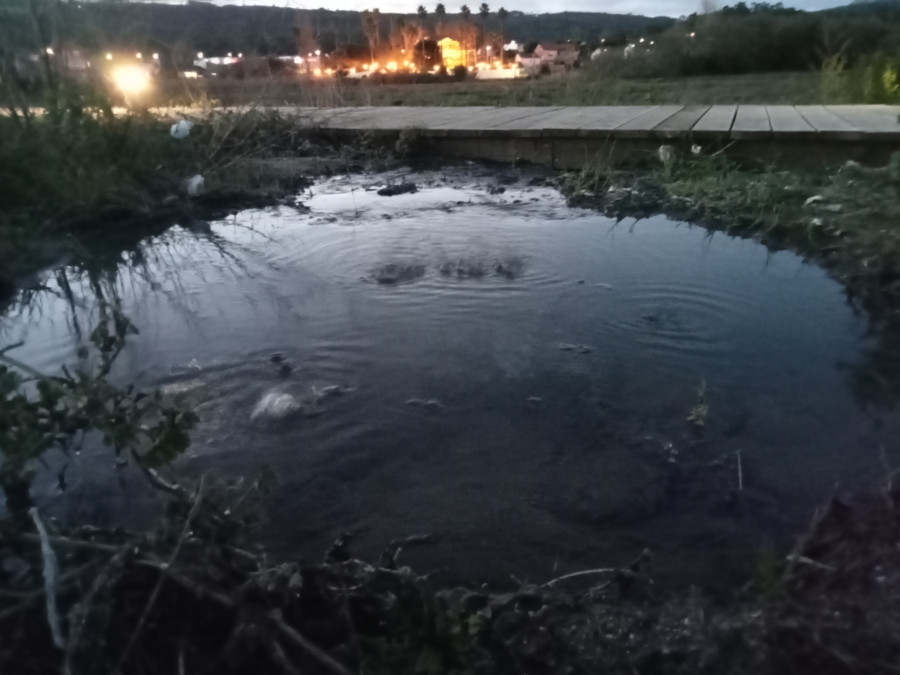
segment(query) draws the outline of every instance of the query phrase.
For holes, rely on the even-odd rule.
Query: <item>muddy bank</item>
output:
[[[658,592],[654,583],[654,561],[649,551],[624,568],[587,569],[499,594],[487,588],[438,588],[426,576],[403,565],[406,550],[431,545],[426,535],[389,543],[378,560],[368,562],[353,558],[352,540],[340,536],[322,561],[272,565],[256,549],[252,526],[263,484],[201,484],[193,493],[178,491],[157,529],[144,535],[92,529],[59,530],[51,521],[45,546],[57,551],[59,570],[52,608],[45,601],[40,538],[25,523],[5,522],[0,530],[0,623],[5,637],[0,648],[1,671],[13,675],[66,672],[74,674],[197,672],[213,666],[218,672],[356,673],[624,673],[744,674],[893,672],[900,650],[900,533],[900,493],[888,486],[861,497],[836,498],[819,511],[809,530],[788,556],[759,556],[755,578],[716,598],[696,589],[676,594]],[[59,623],[48,631],[48,618]]]
[[[896,226],[900,219],[900,152],[894,155],[887,167],[866,167],[852,161],[818,170],[783,170],[752,164],[737,164],[720,155],[705,156],[703,148],[695,147],[699,155],[688,157],[678,156],[672,147],[661,146],[659,159],[644,167],[631,170],[616,170],[595,166],[562,177],[560,184],[572,204],[596,209],[615,218],[642,218],[659,213],[730,235],[755,239],[773,250],[790,249],[820,265],[845,286],[849,297],[867,311],[874,321],[900,334],[900,230]]]

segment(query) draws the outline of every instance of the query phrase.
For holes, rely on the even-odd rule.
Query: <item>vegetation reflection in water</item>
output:
[[[188,393],[200,419],[182,474],[214,466],[238,474],[269,463],[283,476],[269,533],[274,548],[320,550],[336,530],[357,529],[362,547],[375,547],[402,534],[433,529],[446,534],[434,555],[445,557],[455,541],[466,542],[457,574],[506,575],[506,563],[494,545],[475,545],[482,535],[471,515],[509,505],[497,516],[511,534],[497,544],[518,547],[519,569],[539,574],[550,556],[573,563],[587,556],[631,555],[651,539],[668,552],[674,577],[691,577],[722,556],[737,562],[747,542],[783,536],[836,477],[880,471],[879,441],[892,454],[889,436],[896,423],[888,407],[862,411],[846,382],[891,378],[879,342],[864,338],[865,325],[843,306],[835,284],[786,253],[769,256],[754,243],[715,238],[663,221],[617,225],[583,210],[569,210],[551,189],[526,187],[531,176],[514,180],[501,194],[490,171],[474,182],[446,171],[410,176],[422,186],[418,193],[382,199],[367,189],[399,178],[389,175],[327,181],[303,198],[308,211],[250,211],[202,230],[173,229],[126,252],[118,251],[54,272],[21,296],[23,304],[6,317],[8,340],[30,335],[34,342],[8,354],[51,374],[86,342],[99,299],[114,299],[140,330],[111,372],[114,382]],[[78,459],[81,478],[71,502],[108,522],[121,498],[109,489],[109,472],[91,451]],[[253,413],[269,393],[286,397],[303,415],[264,425]],[[677,563],[688,528],[709,542],[709,563]],[[408,264],[423,273],[388,284],[378,283],[378,270]],[[728,505],[739,485],[753,516],[735,522]],[[734,287],[709,289],[720,268],[736,279]],[[55,492],[60,464],[42,482],[43,495]],[[301,524],[281,517],[299,510],[309,515]],[[539,543],[521,538],[537,522]],[[847,442],[860,448],[856,453],[836,453]],[[799,321],[793,308],[802,306],[810,318]],[[793,398],[798,386],[809,400]]]

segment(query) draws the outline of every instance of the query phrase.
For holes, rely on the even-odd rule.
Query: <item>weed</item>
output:
[[[0,485],[14,514],[22,517],[29,507],[28,486],[37,465],[46,465],[46,456],[54,449],[66,456],[79,447],[88,434],[100,433],[104,444],[114,449],[117,456],[126,453],[143,468],[151,469],[170,463],[187,449],[190,441],[189,433],[197,419],[193,413],[163,399],[159,392],[154,395],[116,387],[107,380],[113,364],[125,345],[127,337],[137,331],[122,313],[117,302],[103,302],[99,305],[97,325],[89,337],[95,351],[93,360],[87,348],[80,350],[81,363],[73,370],[63,367],[61,376],[45,376],[7,354],[15,345],[0,350],[0,471]]]
[[[709,406],[706,398],[707,384],[704,378],[696,390],[696,402],[685,419],[696,427],[704,427],[708,418]]]

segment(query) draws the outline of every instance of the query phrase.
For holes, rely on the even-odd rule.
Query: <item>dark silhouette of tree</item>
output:
[[[412,50],[420,39],[424,39],[424,32],[421,27],[414,23],[410,22],[405,25],[403,32],[404,48],[408,51]]]
[[[506,44],[505,37],[506,33],[505,29],[508,12],[504,7],[500,7],[497,14],[500,24],[500,31],[502,44],[501,47],[501,65],[505,64],[505,48],[502,47]]]
[[[490,13],[490,6],[484,1],[479,8],[479,12],[481,19],[481,38],[483,51],[487,56],[487,44],[486,40],[487,30],[487,19]]]
[[[465,65],[467,67],[469,66],[468,39],[467,41],[468,33],[468,27],[470,22],[471,12],[470,8],[465,4],[460,7],[460,13],[463,18],[463,34],[464,38],[463,43],[463,49]]]
[[[446,15],[446,9],[444,3],[438,3],[435,8],[435,14],[437,17],[437,29],[438,33],[443,33],[443,22]],[[440,38],[441,34],[436,37]]]
[[[419,18],[419,24],[423,32],[427,32],[427,19],[428,13],[426,7],[423,5],[419,5],[417,9],[417,13]]]
[[[369,45],[371,59],[374,63],[376,51],[378,46],[378,18],[375,13],[369,10],[365,10],[362,14],[362,26]]]
[[[380,45],[381,35],[380,11],[377,7],[372,10],[372,14],[374,18],[375,34],[375,44],[376,52],[380,50],[381,44]]]

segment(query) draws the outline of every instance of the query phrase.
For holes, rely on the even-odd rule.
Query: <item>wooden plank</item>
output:
[[[738,107],[731,131],[730,137],[736,139],[756,139],[769,137],[771,133],[771,126],[765,106],[757,105],[742,105]]]
[[[527,107],[507,108],[509,114],[507,118],[491,126],[492,129],[512,130],[512,125],[519,123],[526,124],[532,122],[536,119],[546,119],[551,113],[565,109],[562,107]]]
[[[727,136],[730,132],[737,110],[737,105],[713,105],[710,108],[691,129],[692,133],[696,135]]]
[[[711,106],[703,105],[701,106],[686,106],[680,111],[659,123],[652,131],[653,135],[660,138],[678,138],[687,136],[692,128],[706,113]]]
[[[818,139],[849,140],[860,140],[866,136],[856,127],[823,106],[806,105],[804,106],[795,106],[795,108],[812,127],[816,128]]]
[[[867,137],[876,137],[881,139],[892,138],[900,138],[900,122],[897,117],[900,113],[900,106],[874,105],[859,106],[845,105],[825,106],[830,112],[834,113],[847,122],[865,133]]]
[[[535,132],[530,135],[534,135],[553,125],[571,109],[564,107],[532,107],[528,108],[529,114],[515,119],[507,120],[503,125],[504,130],[511,132]]]
[[[507,108],[496,108],[479,112],[475,115],[471,112],[459,116],[455,118],[433,123],[428,128],[462,130],[474,130],[483,131],[502,127],[507,123],[532,116],[541,112],[530,109],[509,107]]]
[[[504,124],[504,128],[512,134],[520,132],[524,135],[558,136],[567,137],[596,136],[608,135],[611,130],[650,109],[646,106],[581,106],[577,107],[547,108],[548,112],[534,114],[524,118],[510,121]]]
[[[650,138],[651,136],[650,131],[659,124],[673,116],[684,108],[680,105],[662,105],[645,112],[615,128],[613,136],[617,137]]]
[[[816,132],[815,128],[792,106],[782,105],[766,106],[766,107],[775,140],[782,139],[814,136]]]

